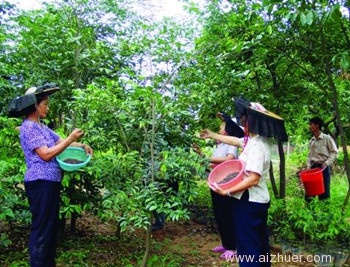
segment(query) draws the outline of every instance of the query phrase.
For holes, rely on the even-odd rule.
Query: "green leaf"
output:
[[[307,23],[307,18],[305,14],[304,13],[300,13],[300,21],[302,26],[305,26]]]
[[[162,172],[166,172],[167,170],[167,166],[164,164],[161,165],[161,170]]]
[[[306,17],[306,24],[310,26],[311,24],[312,26],[313,21],[314,13],[311,11],[309,11]]]
[[[349,57],[348,53],[343,53],[341,56],[340,60],[340,64],[342,68],[342,69],[347,70],[349,69]]]
[[[272,26],[270,25],[268,25],[267,30],[268,34],[271,35],[273,31],[272,28]]]
[[[62,183],[63,188],[64,187],[68,187],[69,185],[69,179],[65,178],[63,178]]]
[[[157,209],[159,207],[157,205],[154,205],[150,206],[148,210],[151,211],[153,211]]]

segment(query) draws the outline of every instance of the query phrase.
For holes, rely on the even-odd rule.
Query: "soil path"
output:
[[[220,259],[218,253],[211,252],[211,249],[219,244],[219,236],[212,227],[203,225],[202,225],[192,221],[188,222],[168,222],[162,231],[160,230],[153,233],[153,239],[164,242],[170,242],[169,251],[182,257],[185,261],[184,266],[209,267],[209,266],[214,267],[229,266],[238,267],[238,263],[235,261],[233,262]],[[320,263],[316,263],[313,259],[318,259],[317,257],[311,254],[303,252],[293,254],[289,251],[283,253],[280,245],[276,244],[272,244],[271,248],[272,262],[272,266],[277,267],[308,267],[321,266]],[[342,266],[350,266],[348,263]],[[323,266],[332,266],[331,263],[330,265],[321,265]]]

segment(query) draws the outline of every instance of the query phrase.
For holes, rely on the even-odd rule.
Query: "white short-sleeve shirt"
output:
[[[266,182],[269,176],[270,161],[271,157],[270,146],[267,138],[260,136],[255,136],[250,138],[246,146],[239,157],[239,159],[245,162],[245,171],[247,172],[251,171],[260,174],[260,179],[258,184],[249,188],[249,201],[254,202],[263,203],[267,203],[270,201],[270,197]],[[238,199],[240,199],[244,192],[242,191],[234,194],[232,196]]]
[[[219,143],[214,151],[212,155],[212,157],[223,157],[229,155],[227,154],[231,154],[235,156],[236,159],[237,157],[238,151],[236,146],[230,145],[223,143]]]

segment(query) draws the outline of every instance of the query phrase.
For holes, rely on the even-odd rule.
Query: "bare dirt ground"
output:
[[[237,261],[227,261],[219,258],[219,254],[211,251],[212,248],[220,244],[219,236],[216,231],[215,225],[213,225],[209,222],[204,224],[202,220],[198,221],[192,218],[192,220],[183,222],[166,222],[164,229],[152,233],[152,240],[166,245],[158,249],[153,246],[151,254],[175,255],[183,260],[183,267],[191,266],[192,267],[239,267]],[[310,253],[301,251],[294,254],[289,250],[283,252],[280,244],[271,244],[272,267],[304,267],[327,266],[337,266],[331,264],[325,265],[312,261],[315,257]],[[111,227],[104,226],[105,234],[111,234]],[[344,267],[350,266],[350,257],[341,265]],[[88,225],[95,225],[97,231],[104,229],[95,223]],[[144,240],[144,233],[134,233]],[[142,243],[139,248],[144,249]]]
[[[230,266],[237,267],[240,265],[235,261],[233,262],[224,260],[219,258],[219,254],[210,251],[212,248],[220,244],[220,240],[218,234],[211,229],[203,225],[198,224],[192,221],[188,222],[183,222],[167,223],[166,227],[162,230],[154,233],[154,238],[157,240],[161,240],[167,238],[171,240],[171,251],[182,256],[187,264],[182,266],[213,267]],[[284,254],[283,255],[281,247],[277,244],[271,246],[271,252],[273,260],[272,266],[279,267],[312,267],[317,265],[312,262],[307,262],[307,255],[295,255],[293,260],[291,251]]]
[[[85,215],[77,220],[77,233],[65,237],[66,241],[58,246],[58,258],[57,267],[70,266],[105,266],[126,267],[123,265],[115,262],[120,262],[120,258],[129,258],[135,256],[135,264],[132,266],[138,266],[137,259],[143,256],[145,235],[144,231],[137,230],[132,234],[125,235],[121,241],[116,236],[116,228],[114,224],[102,222],[90,215]],[[163,230],[156,231],[152,235],[152,244],[151,255],[167,255],[167,257],[175,257],[182,258],[182,267],[238,267],[238,263],[227,261],[220,259],[218,253],[211,252],[211,249],[219,244],[219,237],[214,226],[210,223],[199,222],[193,219],[192,220],[183,222],[167,222]],[[322,265],[310,261],[314,256],[304,252],[299,252],[299,254],[293,254],[289,251],[283,253],[280,244],[271,244],[272,261],[272,267],[313,267]],[[3,252],[10,254],[11,251],[22,251],[26,249],[29,230],[26,229],[18,230],[12,233],[15,241],[12,246]],[[86,255],[81,259],[82,264],[77,263],[71,264],[68,262],[74,257],[78,257],[85,250]],[[349,258],[341,265],[344,267],[350,267],[350,260]],[[0,264],[0,266],[15,266],[10,264],[5,265]],[[69,255],[67,260],[62,255]],[[337,266],[329,264],[324,266]],[[27,266],[25,265],[15,265],[18,266]]]

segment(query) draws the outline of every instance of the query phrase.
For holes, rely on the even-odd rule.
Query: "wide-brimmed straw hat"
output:
[[[60,89],[57,85],[58,84],[49,83],[51,84],[45,84],[41,86],[37,87],[32,87],[26,90],[25,94],[22,96],[17,97],[11,101],[11,102],[8,109],[8,116],[11,117],[22,117],[30,113],[31,112],[35,111],[35,106],[38,100],[39,99],[52,94],[56,92]]]
[[[261,104],[252,102],[240,97],[234,99],[235,111],[235,117],[239,119],[244,115],[248,116],[247,117],[248,127],[248,131],[251,133],[258,134],[262,136],[270,138],[274,138],[280,141],[288,141],[288,136],[285,127],[283,118],[276,114],[264,108]]]

